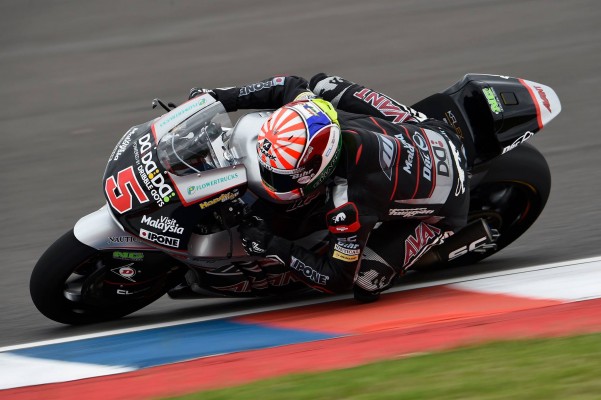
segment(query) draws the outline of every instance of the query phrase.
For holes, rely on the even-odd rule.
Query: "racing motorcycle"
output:
[[[256,152],[257,134],[270,111],[251,112],[241,117],[234,126],[222,105],[207,93],[178,106],[155,99],[154,106],[161,105],[167,112],[151,121],[130,128],[119,141],[109,158],[102,182],[106,205],[79,220],[72,229],[51,245],[37,262],[30,279],[30,293],[36,308],[48,318],[64,324],[81,324],[119,318],[141,309],[167,293],[172,299],[293,294],[311,290],[294,279],[287,267],[246,255],[236,229],[250,204],[271,201],[261,184]],[[542,154],[526,142],[561,112],[561,104],[556,94],[550,87],[527,80],[495,75],[467,74],[452,86],[415,104],[413,108],[450,125],[464,142],[471,177],[469,224],[426,254],[414,265],[414,269],[443,268],[474,263],[492,255],[513,242],[533,224],[544,208],[550,192],[551,181],[549,168]],[[308,247],[323,245],[326,230],[290,237]],[[262,267],[270,271],[261,275]]]

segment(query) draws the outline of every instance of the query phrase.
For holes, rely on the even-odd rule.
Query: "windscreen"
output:
[[[182,176],[228,166],[223,157],[223,142],[222,135],[232,127],[229,117],[221,103],[217,102],[200,111],[178,125],[160,139],[157,148],[157,154],[161,163],[166,170],[176,175]]]

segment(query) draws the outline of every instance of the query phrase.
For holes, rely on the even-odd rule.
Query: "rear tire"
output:
[[[470,208],[468,216],[468,222],[481,218],[485,219],[491,228],[498,230],[500,235],[496,242],[498,248],[489,250],[484,253],[469,253],[455,260],[448,263],[448,265],[457,266],[473,264],[496,253],[513,242],[529,229],[543,211],[549,197],[551,186],[551,177],[548,165],[543,155],[535,148],[528,144],[524,144],[493,160],[484,177],[470,190]]]
[[[39,311],[48,318],[64,324],[85,324],[116,319],[137,311],[158,299],[168,290],[167,279],[168,270],[166,265],[163,276],[157,276],[141,296],[118,296],[108,297],[104,279],[114,265],[107,265],[106,259],[101,252],[80,242],[71,230],[51,245],[41,257],[34,268],[30,280],[30,292],[32,300]]]

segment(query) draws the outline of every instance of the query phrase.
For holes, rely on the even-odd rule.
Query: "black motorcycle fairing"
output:
[[[429,97],[411,106],[433,118],[443,120],[455,128],[458,135],[464,140],[469,165],[479,165],[497,156],[513,149],[530,138],[561,111],[561,106],[555,92],[547,86],[522,79],[507,76],[476,74],[467,74],[459,81],[441,93]]]
[[[160,161],[157,152],[157,134],[155,125],[171,118],[169,113],[161,118],[130,128],[117,145],[108,162],[103,179],[104,193],[111,213],[124,230],[138,237],[144,242],[168,252],[186,253],[191,236],[195,231],[199,222],[215,220],[214,213],[220,205],[242,196],[247,186],[244,166],[228,166],[211,170],[206,172],[184,176],[177,176],[168,172]],[[187,117],[191,120],[201,113],[193,109]]]

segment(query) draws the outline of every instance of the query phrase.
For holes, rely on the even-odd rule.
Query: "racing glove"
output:
[[[193,87],[195,88],[190,89],[188,100],[190,100],[203,94],[208,94],[210,95],[217,100],[218,100],[217,95],[214,90],[201,88]]]
[[[289,265],[290,261],[292,242],[284,238],[272,234],[264,220],[257,216],[248,216],[240,225],[238,229],[244,249],[249,255],[270,258],[285,265]]]
[[[273,238],[273,234],[268,231],[265,221],[257,216],[250,216],[241,223],[238,229],[243,247],[248,254],[252,256],[264,256],[267,254],[267,250]]]
[[[347,89],[355,84],[338,76],[329,76],[324,73],[320,73],[311,78],[309,87],[313,92],[316,95],[331,102],[336,108],[342,96],[347,90]]]

